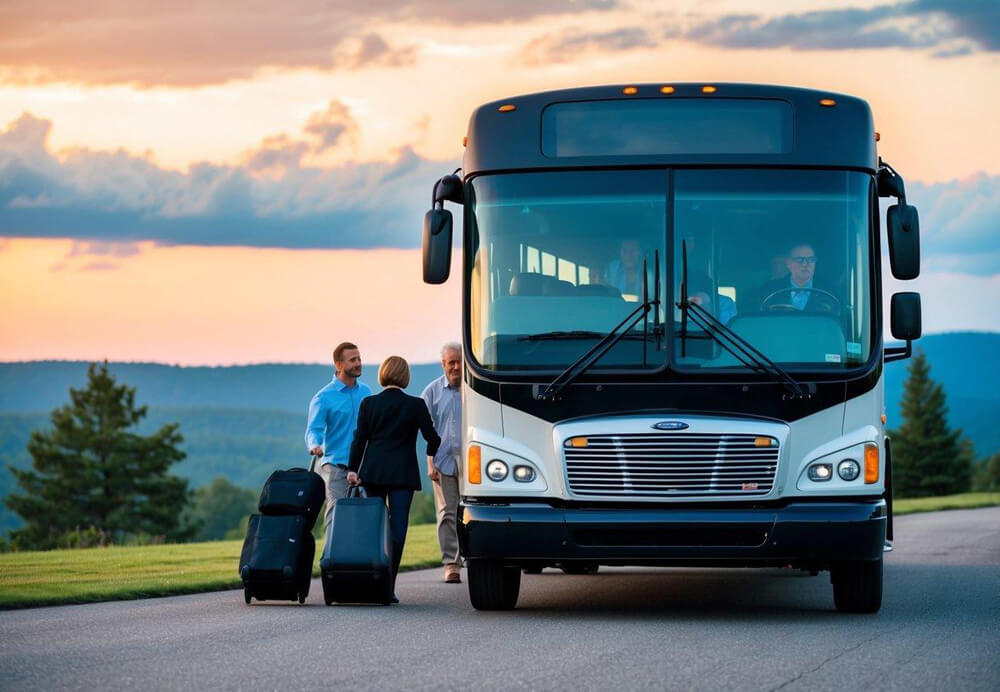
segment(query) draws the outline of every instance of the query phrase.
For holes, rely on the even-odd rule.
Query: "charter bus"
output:
[[[471,603],[477,609],[513,609],[523,575],[554,565],[570,573],[594,572],[600,565],[778,567],[830,572],[835,608],[847,612],[877,612],[882,600],[883,553],[891,547],[891,452],[884,425],[883,366],[910,354],[910,342],[920,336],[920,295],[900,292],[891,299],[891,334],[906,346],[883,345],[880,197],[898,198],[887,211],[885,241],[893,275],[905,281],[919,274],[918,213],[906,203],[903,179],[878,156],[872,114],[865,100],[837,93],[769,85],[665,83],[587,87],[519,96],[481,105],[470,118],[462,168],[436,181],[424,226],[424,281],[447,281],[452,255],[453,219],[444,202],[462,205],[463,443],[459,529]]]

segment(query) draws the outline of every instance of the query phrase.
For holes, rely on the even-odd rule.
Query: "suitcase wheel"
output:
[[[244,590],[244,596],[245,602],[247,605],[251,604],[252,596],[250,591],[249,588],[245,587]]]
[[[306,594],[300,592],[298,595],[298,600],[299,604],[304,604],[306,599]]]

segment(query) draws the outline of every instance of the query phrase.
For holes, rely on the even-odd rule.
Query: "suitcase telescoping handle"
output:
[[[312,455],[309,470],[311,472],[315,472],[315,467],[318,461],[321,457],[318,455]]]

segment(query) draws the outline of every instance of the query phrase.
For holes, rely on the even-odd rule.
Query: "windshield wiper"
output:
[[[785,386],[788,391],[798,397],[803,398],[814,392],[815,386],[810,384],[808,390],[784,370],[700,305],[690,302],[687,291],[687,270],[686,239],[682,243],[682,280],[680,290],[681,301],[676,304],[682,312],[682,326],[681,330],[682,348],[682,356],[686,355],[687,321],[691,321],[745,366],[755,372],[768,375]]]
[[[640,320],[644,321],[650,310],[659,308],[659,285],[655,289],[656,298],[649,301],[647,264],[643,261],[643,301],[627,316],[597,343],[573,362],[535,397],[540,400],[555,400],[558,394],[625,338],[634,338],[639,335],[632,335],[631,330]],[[645,352],[648,336],[644,322],[643,335],[643,358],[645,364]],[[657,274],[656,280],[658,285],[659,278]],[[657,254],[657,268],[659,263]],[[659,335],[654,329],[654,334]]]

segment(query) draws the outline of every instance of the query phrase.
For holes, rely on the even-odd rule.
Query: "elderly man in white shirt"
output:
[[[462,349],[460,344],[452,342],[445,345],[441,351],[442,376],[433,381],[424,389],[422,396],[431,414],[434,426],[441,438],[441,444],[436,454],[428,457],[428,475],[432,482],[437,513],[437,526],[446,583],[461,583],[461,564],[457,531],[457,511],[459,500],[459,482],[461,447],[461,403]]]

